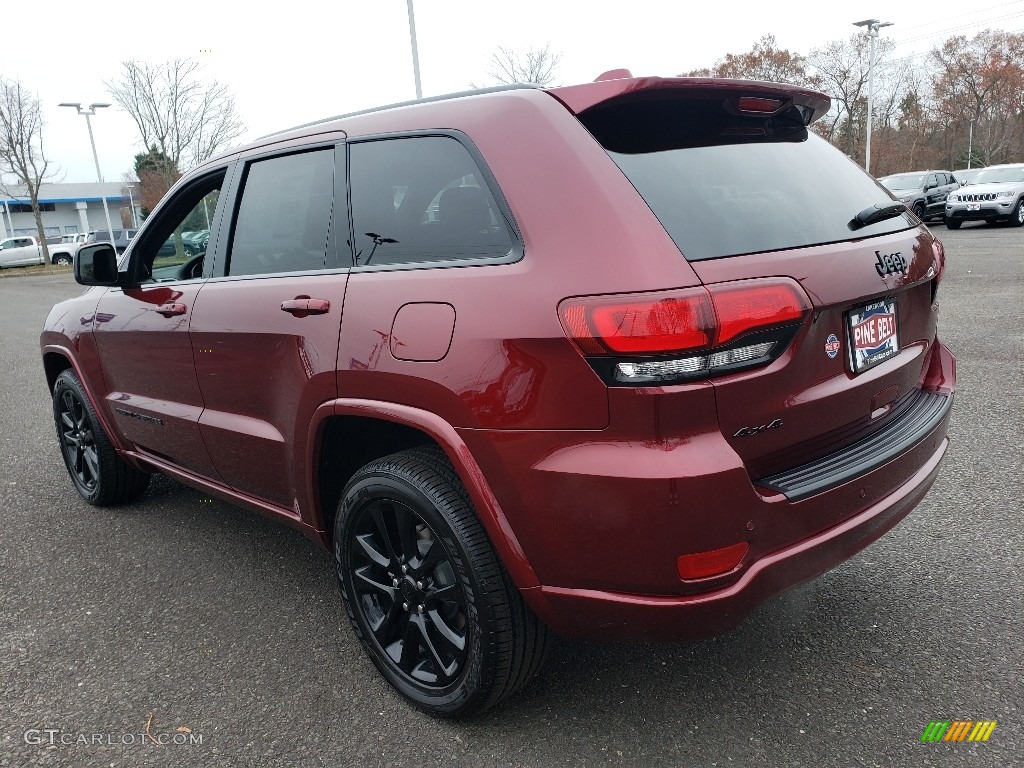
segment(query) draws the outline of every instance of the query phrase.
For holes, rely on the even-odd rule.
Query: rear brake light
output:
[[[645,355],[705,349],[725,344],[746,334],[800,321],[810,307],[807,297],[795,282],[787,278],[769,278],[720,284],[664,293],[603,296],[568,299],[560,303],[559,312],[565,332],[585,355]]]
[[[936,284],[940,282],[943,276],[945,267],[945,260],[944,247],[940,240],[934,239],[932,242],[932,248],[935,261],[935,268],[936,272],[935,279]]]
[[[749,546],[747,542],[740,542],[731,546],[719,549],[679,556],[677,560],[677,570],[681,579],[699,579],[726,573],[734,569],[739,563],[748,550]]]
[[[799,320],[809,307],[803,294],[790,282],[751,281],[750,283],[739,283],[711,286],[711,292],[718,320],[717,344],[723,344],[754,329],[782,325]]]
[[[738,103],[739,110],[747,112],[772,113],[779,109],[785,103],[781,100],[761,97],[744,96],[739,98]]]
[[[667,292],[575,298],[562,301],[558,311],[566,334],[584,355],[593,361],[612,358],[598,366],[610,382],[633,384],[660,383],[762,364],[782,353],[780,344],[793,338],[784,329],[798,324],[812,306],[799,285],[789,278],[763,278]]]
[[[647,354],[701,348],[709,345],[714,328],[714,317],[710,300],[706,292],[701,289],[697,291],[653,300],[634,300],[613,304],[595,304],[590,307],[590,320],[596,336],[612,352],[628,354]]]

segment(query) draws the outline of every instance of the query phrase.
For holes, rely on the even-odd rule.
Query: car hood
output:
[[[1019,193],[1024,187],[1024,183],[1005,183],[1000,183],[980,184],[976,185],[972,184],[962,186],[955,192],[965,194],[998,194],[1004,192]]]

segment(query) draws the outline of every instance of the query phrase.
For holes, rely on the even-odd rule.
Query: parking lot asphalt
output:
[[[1024,766],[1024,586],[1024,230],[976,225],[949,232],[939,224],[932,229],[946,244],[948,269],[940,291],[940,335],[958,357],[959,386],[951,428],[952,443],[935,487],[913,514],[883,539],[835,570],[764,605],[729,635],[689,644],[559,643],[540,676],[508,704],[468,723],[438,721],[412,710],[387,688],[364,657],[345,619],[328,554],[296,532],[157,477],[141,502],[127,508],[93,509],[77,498],[60,459],[38,349],[38,333],[51,304],[80,290],[69,274],[0,280],[0,461],[0,749],[0,766],[522,766]],[[988,742],[921,743],[929,721],[997,721]]]

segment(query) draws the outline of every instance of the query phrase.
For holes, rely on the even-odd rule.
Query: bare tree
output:
[[[1024,34],[987,30],[980,32],[971,40],[963,36],[951,37],[931,53],[936,69],[932,82],[939,110],[951,127],[960,127],[962,134],[973,134],[971,139],[973,160],[984,165],[1009,161],[1018,156],[1024,143],[1024,66],[1020,63],[1024,57]]]
[[[500,83],[533,83],[545,86],[551,84],[556,76],[556,69],[562,58],[561,53],[552,52],[548,43],[542,48],[537,49],[531,48],[525,54],[521,54],[512,49],[499,46],[498,51],[492,55],[488,74]]]
[[[57,169],[52,167],[44,152],[43,137],[44,122],[38,98],[24,89],[20,81],[8,81],[0,78],[0,188],[11,197],[15,197],[4,183],[4,177],[13,178],[28,194],[34,214],[39,242],[43,251],[44,263],[50,264],[49,253],[38,200],[40,184],[55,175]]]
[[[168,187],[174,181],[173,177],[199,164],[218,151],[227,147],[244,132],[244,126],[236,110],[234,99],[225,85],[213,80],[202,80],[199,62],[189,59],[176,58],[160,63],[123,61],[120,79],[106,84],[111,96],[134,118],[146,150],[155,150],[171,161],[166,168]]]
[[[774,35],[763,35],[748,52],[741,54],[728,53],[711,68],[700,69],[685,73],[679,76],[713,77],[746,79],[784,83],[807,87],[815,87],[819,85],[817,78],[808,68],[806,58],[798,53],[791,52],[787,49],[779,49]]]
[[[865,134],[869,72],[870,45],[866,35],[856,33],[846,40],[836,40],[810,52],[808,62],[817,76],[819,85],[833,99],[833,112],[815,127],[828,139],[852,157],[862,154],[859,149]],[[888,116],[895,97],[892,93],[894,87],[886,61],[895,44],[890,40],[883,38],[876,43],[874,83],[874,111],[881,111]]]

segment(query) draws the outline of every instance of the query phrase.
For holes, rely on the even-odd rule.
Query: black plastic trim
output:
[[[843,449],[808,463],[761,479],[758,485],[784,494],[791,501],[797,501],[841,485],[869,472],[902,454],[920,442],[943,421],[952,406],[954,396],[922,391],[912,405],[899,417],[865,438]]]

